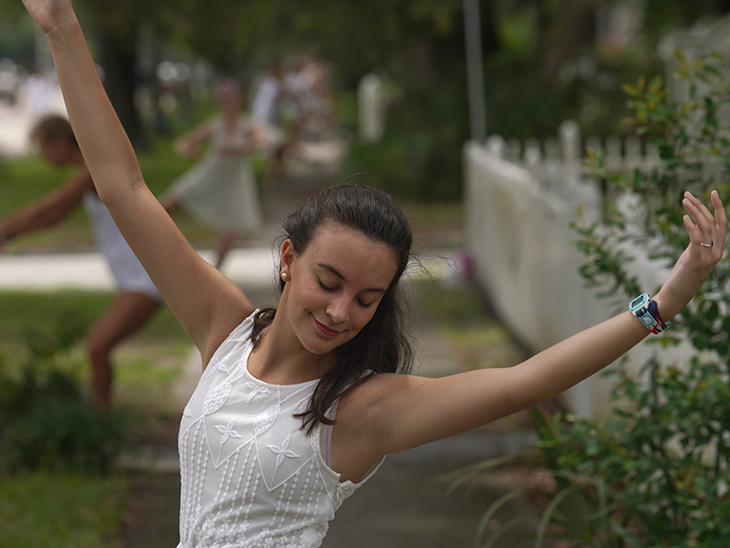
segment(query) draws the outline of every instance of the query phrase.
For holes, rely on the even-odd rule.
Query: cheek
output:
[[[322,295],[322,291],[311,282],[298,278],[296,281],[290,282],[289,290],[290,290],[289,300],[296,308],[299,314],[309,315],[312,310],[318,309],[326,306],[327,302],[326,295]]]
[[[351,315],[351,319],[354,329],[359,333],[373,318],[375,314],[377,309],[373,303],[372,308],[363,308],[356,305],[356,310]]]

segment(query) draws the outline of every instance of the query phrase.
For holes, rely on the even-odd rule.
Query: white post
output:
[[[508,160],[516,164],[521,163],[522,143],[518,139],[514,138],[510,138],[507,142],[507,150],[506,152]]]
[[[379,142],[383,135],[385,127],[385,120],[384,103],[382,91],[382,82],[381,78],[374,74],[367,74],[361,81],[358,90],[358,103],[359,135],[362,142],[369,143]]]
[[[622,152],[622,143],[621,138],[615,135],[611,135],[606,138],[605,143],[606,154],[605,159],[607,168],[612,169],[621,169],[623,166],[624,160]]]
[[[642,150],[642,143],[640,138],[635,135],[629,135],[625,141],[625,159],[626,167],[632,170],[640,167],[643,161]]]
[[[506,146],[504,139],[500,135],[494,134],[489,136],[486,140],[485,144],[485,148],[491,153],[500,158],[505,158]]]
[[[565,120],[559,127],[559,136],[561,145],[563,161],[573,170],[582,162],[581,139],[581,132],[579,124],[572,120]]]

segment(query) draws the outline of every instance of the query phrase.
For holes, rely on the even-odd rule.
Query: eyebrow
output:
[[[336,269],[330,265],[323,263],[317,263],[317,267],[318,266],[327,270],[332,273],[339,278],[344,281],[346,281],[346,277]],[[364,290],[366,292],[375,292],[384,294],[386,291],[386,289],[380,288],[369,288]]]

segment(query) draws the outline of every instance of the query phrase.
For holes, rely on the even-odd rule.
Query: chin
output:
[[[300,341],[306,350],[312,354],[322,356],[330,353],[334,351],[351,340],[351,337],[342,337],[342,336],[329,340],[320,338],[316,333],[312,338],[304,339],[300,338]]]
[[[308,341],[308,344],[304,344],[305,349],[311,353],[317,355],[325,355],[335,350],[343,344],[338,341],[332,340],[328,341],[319,339],[321,340]]]

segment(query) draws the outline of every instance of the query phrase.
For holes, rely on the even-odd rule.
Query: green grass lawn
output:
[[[147,418],[143,422],[133,424],[133,432],[141,435],[155,429],[158,422],[168,420],[173,410],[172,387],[192,347],[190,340],[168,308],[162,307],[146,326],[120,345],[114,355],[116,378],[115,402]],[[21,352],[29,337],[42,340],[45,334],[56,332],[60,329],[83,330],[84,334],[104,312],[114,297],[114,293],[75,291],[36,292],[20,292],[0,291],[0,346],[5,353]],[[89,377],[89,367],[82,338],[69,352],[68,367],[85,384]]]
[[[119,525],[127,513],[131,478],[119,473],[106,477],[84,477],[62,474],[28,474],[0,476],[0,546],[11,548],[83,548],[116,548]],[[190,340],[167,308],[160,310],[152,322],[122,345],[116,354],[117,388],[115,404],[126,409],[131,420],[130,433],[131,441],[156,441],[159,432],[170,430],[170,421],[177,422],[171,389],[191,348]],[[11,356],[23,351],[24,342],[33,331],[35,337],[67,328],[72,323],[72,330],[90,325],[105,309],[114,296],[110,293],[76,292],[14,292],[0,291],[0,348],[4,354]],[[82,339],[71,348],[62,363],[85,384],[89,371]]]
[[[127,510],[130,483],[127,477],[90,478],[72,475],[50,475],[40,473],[0,478],[0,544],[5,548],[115,548],[121,545],[118,538],[118,524],[124,517]]]
[[[455,356],[465,369],[481,369],[495,367],[505,367],[515,365],[528,357],[526,351],[517,344],[503,324],[490,313],[484,296],[473,284],[458,283],[450,288],[437,281],[426,280],[419,283],[418,294],[424,309],[434,320],[451,345]]]

